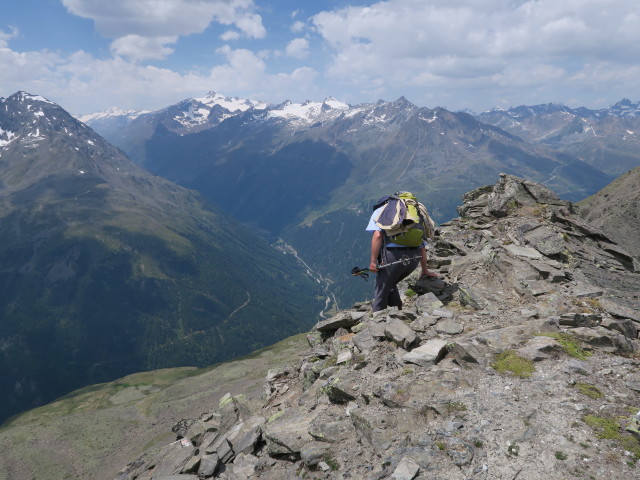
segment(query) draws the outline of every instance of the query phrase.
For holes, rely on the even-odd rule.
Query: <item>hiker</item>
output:
[[[418,240],[414,241],[402,242],[418,245],[408,245],[394,242],[393,240],[399,238],[389,235],[390,230],[383,229],[379,224],[384,224],[380,217],[390,198],[392,202],[401,194],[408,195],[415,200],[414,196],[407,192],[398,192],[394,195],[382,198],[375,206],[366,229],[372,232],[371,247],[371,254],[369,271],[377,274],[372,311],[379,311],[391,306],[402,308],[402,303],[397,284],[411,274],[420,263],[422,271],[421,278],[425,276],[438,277],[435,273],[428,271],[427,257],[423,233],[418,234]],[[431,222],[431,230],[426,236],[433,236],[433,224],[429,217],[427,222]],[[424,208],[424,215],[429,216]],[[416,222],[418,228],[420,222]]]

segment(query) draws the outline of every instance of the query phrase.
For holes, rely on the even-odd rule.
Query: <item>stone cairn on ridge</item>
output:
[[[498,183],[466,194],[459,218],[441,226],[429,260],[440,278],[419,280],[415,274],[405,282],[405,308],[372,313],[368,303],[358,304],[318,323],[308,335],[309,348],[296,363],[268,373],[262,410],[251,412],[242,396],[223,396],[217,410],[175,425],[176,441],[131,463],[116,476],[117,480],[273,479],[337,479],[454,480],[595,478],[628,479],[640,476],[640,364],[638,332],[640,325],[638,261],[579,218],[569,202],[563,201],[543,186],[503,174]]]

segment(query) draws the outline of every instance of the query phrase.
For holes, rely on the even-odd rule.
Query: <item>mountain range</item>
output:
[[[470,188],[485,185],[502,172],[538,181],[558,193],[562,198],[578,201],[596,192],[621,173],[640,163],[640,145],[636,140],[638,105],[625,100],[607,110],[593,111],[549,105],[473,114],[418,107],[403,98],[369,104],[348,105],[330,97],[322,102],[269,104],[211,93],[204,97],[188,99],[159,111],[129,115],[120,128],[111,128],[112,122],[122,122],[123,116],[95,115],[84,119],[144,168],[171,181],[196,190],[240,221],[285,240],[309,265],[331,282],[338,305],[347,305],[368,295],[368,284],[353,281],[348,274],[355,265],[368,263],[367,236],[363,231],[371,207],[378,197],[400,190],[414,191],[439,223],[455,217],[460,198]],[[605,163],[597,159],[594,141],[607,156]],[[578,123],[583,126],[580,134],[575,128]]]
[[[562,105],[554,104],[531,106],[522,106],[505,110],[496,109],[475,116],[479,120],[501,128],[532,143],[544,146],[579,159],[609,175],[616,177],[640,164],[640,103],[624,99],[606,109],[593,110],[582,107],[574,109]]]
[[[40,96],[20,92],[0,101],[0,391],[0,419],[48,401],[81,386],[111,380],[128,373],[177,365],[204,366],[255,350],[308,327],[322,307],[319,286],[295,258],[275,248],[261,235],[232,219],[197,193],[150,174],[133,163],[119,150],[59,106]]]

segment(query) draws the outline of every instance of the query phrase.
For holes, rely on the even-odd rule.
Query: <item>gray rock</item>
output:
[[[452,335],[458,334],[463,332],[464,328],[462,324],[453,320],[449,319],[441,319],[436,325],[436,331],[443,334]]]
[[[606,298],[600,298],[599,301],[602,307],[610,314],[615,317],[623,319],[630,319],[636,322],[636,323],[640,323],[640,310],[634,310],[618,303],[610,299]]]
[[[601,324],[602,320],[602,316],[599,314],[575,313],[569,313],[560,315],[559,324],[564,326],[579,327],[595,327]]]
[[[422,345],[403,355],[402,360],[407,363],[415,364],[424,367],[429,367],[435,364],[445,356],[447,352],[447,341],[440,339],[433,339],[427,341]]]
[[[455,464],[455,465],[459,466],[469,465],[473,459],[475,452],[474,448],[471,444],[460,439],[455,437],[451,438],[447,438],[446,445],[447,446],[446,451],[447,455],[451,457]]]
[[[592,366],[587,362],[575,359],[570,359],[565,361],[562,367],[562,371],[566,373],[572,374],[589,375],[593,372]]]
[[[324,383],[322,389],[327,395],[332,403],[345,403],[357,399],[357,390],[359,386],[359,377],[353,373],[343,373],[342,371],[338,371]]]
[[[434,325],[438,322],[438,318],[430,315],[421,315],[409,325],[414,331],[419,332],[424,332]]]
[[[353,343],[362,353],[366,354],[372,350],[378,343],[378,342],[371,333],[371,329],[367,327],[357,333],[352,339]],[[384,336],[384,331],[382,331],[382,336]]]
[[[453,318],[454,314],[451,311],[444,308],[437,308],[432,310],[431,315],[432,316],[438,318]]]
[[[527,341],[524,346],[517,350],[518,354],[523,357],[533,361],[538,362],[546,359],[553,355],[557,356],[561,350],[559,343],[554,338],[543,336],[536,336]]]
[[[431,292],[426,293],[426,294],[418,296],[415,302],[415,306],[419,313],[431,313],[433,309],[442,307],[445,305]]]
[[[270,455],[291,454],[298,454],[307,443],[313,441],[313,437],[308,433],[312,418],[307,416],[300,416],[295,410],[291,409],[284,414],[265,426],[263,434],[266,444],[267,451]]]
[[[550,257],[561,254],[566,248],[566,243],[561,234],[541,225],[540,227],[530,230],[524,234],[524,238],[525,242],[546,256]]]
[[[614,330],[620,333],[626,337],[632,339],[638,338],[638,328],[637,324],[633,321],[629,319],[615,319],[607,318],[602,321],[602,326],[610,330]]]
[[[391,478],[398,480],[412,480],[419,474],[420,466],[414,461],[408,457],[403,457],[400,461],[398,465],[391,476]]]
[[[326,456],[330,451],[330,447],[327,443],[317,442],[308,442],[301,450],[300,455],[302,460],[307,467],[314,467],[318,465]]]
[[[309,434],[315,439],[319,441],[331,443],[338,443],[344,441],[349,438],[355,433],[353,425],[350,420],[324,421],[316,421],[314,420],[309,429]]]
[[[321,321],[316,324],[315,329],[321,332],[328,332],[337,330],[340,328],[349,328],[355,326],[358,322],[358,318],[354,319],[352,312],[346,311],[348,312],[342,312],[334,316],[327,320]]]
[[[514,244],[510,244],[503,247],[512,255],[518,257],[522,257],[528,259],[538,260],[542,258],[542,254],[537,250],[533,248],[529,247],[519,246]]]
[[[459,301],[463,306],[467,306],[476,310],[482,309],[485,302],[482,298],[480,294],[475,289],[461,285],[459,285],[458,290]]]
[[[209,477],[213,476],[221,464],[219,457],[215,454],[208,455],[203,455],[200,461],[200,467],[199,465],[198,475],[205,477]]]
[[[613,353],[632,353],[635,349],[632,343],[624,336],[614,331],[601,327],[591,328],[580,327],[572,329],[572,334],[584,342],[601,349]]]
[[[189,446],[183,446],[181,442],[177,441],[164,447],[156,457],[155,467],[153,468],[154,476],[169,475],[177,475],[182,471],[187,462],[193,455],[196,449],[189,443]]]
[[[486,367],[488,363],[487,358],[487,354],[480,349],[480,347],[469,343],[463,343],[455,342],[447,345],[447,348],[450,354],[460,366],[470,367],[477,366]]]
[[[625,385],[630,389],[636,392],[639,392],[640,394],[640,382],[626,382]]]
[[[243,453],[253,453],[261,437],[262,432],[262,428],[266,421],[263,417],[254,416],[242,423],[240,430],[237,435],[230,442],[233,450],[236,455]]]
[[[415,333],[411,328],[401,321],[396,319],[391,319],[385,323],[385,336],[402,348],[406,349],[407,348],[416,341],[417,337]]]

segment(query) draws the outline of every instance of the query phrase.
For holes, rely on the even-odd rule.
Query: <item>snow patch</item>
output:
[[[11,131],[5,130],[4,131],[1,127],[0,130],[0,147],[3,147],[8,144],[16,137],[16,133]]]

